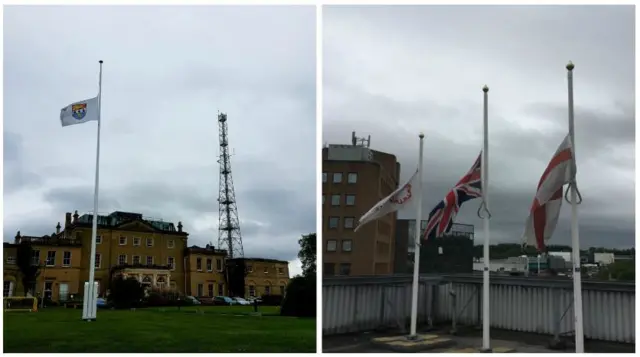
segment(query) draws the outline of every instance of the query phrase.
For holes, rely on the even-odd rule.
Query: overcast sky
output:
[[[571,59],[574,63],[576,154],[578,165],[578,185],[584,200],[579,209],[581,246],[632,247],[635,239],[634,208],[635,93],[634,6],[436,6],[333,7],[324,8],[324,95],[323,142],[349,144],[352,129],[362,136],[371,135],[371,148],[395,154],[402,165],[401,180],[406,181],[417,165],[419,131],[425,132],[423,213],[426,219],[429,212],[470,168],[482,148],[482,85],[489,85],[489,166],[492,242],[519,242],[538,182],[548,162],[568,131],[566,63]],[[482,223],[476,216],[479,200],[473,200],[463,206],[456,222],[475,225],[477,243],[483,242]],[[551,244],[570,244],[570,207],[565,204]],[[415,218],[411,212],[401,212],[401,218]]]
[[[203,7],[4,7],[4,241],[12,240],[17,230],[28,235],[52,234],[58,221],[64,221],[65,212],[77,210],[82,214],[93,210],[96,122],[62,128],[58,117],[61,107],[96,95],[98,84],[98,60],[104,60],[100,190],[99,212],[106,214],[116,210],[131,211],[173,222],[182,221],[190,236],[189,245],[218,244],[218,111],[227,112],[233,174],[244,245],[245,256],[296,260],[299,236],[315,231],[315,7]]]

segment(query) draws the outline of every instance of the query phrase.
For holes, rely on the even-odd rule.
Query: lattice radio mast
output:
[[[219,214],[218,245],[219,249],[226,249],[228,253],[229,258],[240,258],[244,257],[243,247],[234,189],[232,175],[228,145],[228,139],[227,116],[225,113],[218,113],[219,131],[219,139],[220,151],[218,163],[220,168],[219,181]]]

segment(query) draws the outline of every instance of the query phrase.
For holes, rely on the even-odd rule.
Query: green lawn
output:
[[[183,308],[179,311],[176,307],[139,309],[135,311],[125,310],[98,310],[96,322],[86,322],[81,319],[82,309],[46,308],[37,313],[19,312],[4,312],[4,353],[127,353],[153,353],[244,352],[316,352],[316,320],[278,316],[277,307],[259,307],[262,316],[251,316],[254,307],[238,306],[213,306],[199,308],[200,312],[194,307]]]

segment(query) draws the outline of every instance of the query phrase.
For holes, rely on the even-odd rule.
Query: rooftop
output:
[[[171,222],[166,222],[160,219],[145,217],[139,213],[125,212],[119,211],[115,211],[107,215],[98,215],[98,225],[110,227],[114,227],[126,222],[138,220],[145,222],[157,229],[162,231],[177,232],[175,225]],[[93,224],[93,213],[88,213],[78,217],[78,223],[83,224]]]

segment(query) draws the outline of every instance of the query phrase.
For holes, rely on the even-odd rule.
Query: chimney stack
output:
[[[183,226],[180,220],[178,223],[178,232],[182,232],[182,231]]]
[[[69,212],[67,212],[65,216],[65,231],[70,224],[71,224],[71,220],[72,214]]]
[[[14,243],[16,244],[20,244],[21,242],[21,235],[20,231],[18,231],[15,237]]]
[[[60,234],[61,225],[59,221],[56,227],[56,235]]]
[[[74,224],[78,222],[79,214],[78,216],[78,212],[76,209],[75,212],[73,216],[73,222]]]

